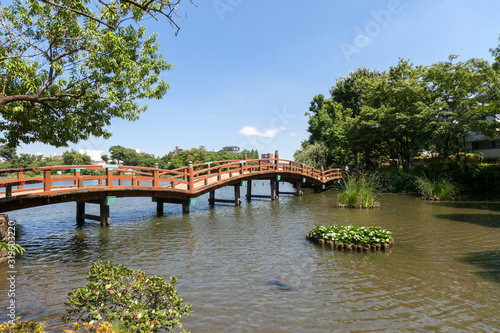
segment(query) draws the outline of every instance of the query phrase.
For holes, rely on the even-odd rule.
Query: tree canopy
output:
[[[160,73],[171,67],[158,51],[157,33],[147,36],[145,27],[139,24],[143,19],[165,17],[177,33],[178,27],[174,21],[179,1],[161,0],[140,1],[132,0],[98,0],[14,0],[10,6],[0,9],[0,73],[1,77],[0,114],[0,142],[13,147],[23,143],[41,142],[61,147],[94,136],[107,138],[111,135],[106,128],[115,117],[134,121],[148,106],[139,104],[139,100],[163,98],[169,85],[160,78]]]
[[[314,96],[308,112],[310,137],[295,154],[296,159],[305,163],[326,163],[325,167],[331,167],[347,165],[360,165],[358,158],[361,154],[362,165],[369,168],[382,161],[405,167],[410,166],[412,157],[423,151],[431,151],[446,156],[466,152],[464,139],[472,133],[482,134],[492,139],[496,137],[500,128],[498,116],[500,112],[500,47],[490,50],[495,60],[493,64],[483,59],[472,58],[466,61],[457,61],[457,56],[451,55],[447,61],[438,62],[428,66],[415,66],[408,60],[401,59],[397,65],[390,67],[388,71],[381,72],[360,68],[350,73],[347,77],[339,78],[331,89],[329,99],[322,95]]]

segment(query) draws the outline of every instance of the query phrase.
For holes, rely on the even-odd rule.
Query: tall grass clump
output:
[[[377,207],[380,205],[376,200],[380,192],[378,189],[378,178],[374,175],[369,176],[364,174],[356,176],[348,176],[342,179],[341,186],[341,191],[338,196],[340,207],[369,208]]]
[[[416,180],[417,191],[421,194],[424,199],[441,200],[454,200],[456,195],[459,194],[458,187],[449,180],[444,178],[438,179],[430,179],[424,175],[423,176],[417,177]]]

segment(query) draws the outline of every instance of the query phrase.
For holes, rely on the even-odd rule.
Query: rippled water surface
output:
[[[17,312],[23,319],[45,321],[48,329],[60,332],[64,326],[59,319],[65,310],[66,293],[85,284],[85,273],[96,260],[108,260],[153,274],[178,277],[178,292],[192,307],[191,315],[182,319],[185,329],[192,332],[422,332],[500,332],[500,200],[468,201],[438,203],[418,200],[414,196],[385,194],[381,198],[381,208],[377,210],[336,209],[336,192],[327,192],[319,194],[307,193],[302,197],[282,197],[277,201],[262,200],[244,201],[242,206],[218,205],[209,209],[206,196],[197,198],[190,215],[182,215],[179,205],[165,205],[165,216],[155,217],[156,207],[149,198],[118,198],[116,206],[111,207],[111,228],[102,228],[92,221],[79,228],[75,222],[75,203],[70,203],[12,212],[8,216],[24,229],[19,241],[28,252],[16,262],[17,275],[16,290]],[[343,253],[323,249],[305,240],[308,229],[319,224],[349,224],[365,226],[375,225],[393,231],[396,243],[392,250],[384,253]],[[5,309],[7,305],[6,264],[0,264],[0,307]],[[217,190],[217,198],[231,198],[232,188]],[[257,183],[257,190],[268,191],[268,185]],[[5,310],[0,311],[1,319],[5,321]]]

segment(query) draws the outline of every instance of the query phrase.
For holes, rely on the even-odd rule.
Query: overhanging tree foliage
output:
[[[178,27],[174,21],[179,1],[159,0],[138,1],[132,0],[14,0],[11,5],[2,9],[0,13],[0,88],[0,142],[15,146],[21,143],[41,142],[57,146],[64,146],[94,136],[107,138],[111,134],[105,129],[113,117],[136,121],[138,115],[148,107],[137,102],[143,99],[158,99],[165,95],[169,84],[160,79],[160,73],[171,67],[158,51],[157,34],[146,36],[146,28],[137,24],[143,19],[166,17],[177,33]]]

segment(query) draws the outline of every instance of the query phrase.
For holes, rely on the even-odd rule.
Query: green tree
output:
[[[302,149],[298,150],[294,153],[294,157],[295,161],[300,162],[315,168],[319,169],[322,167],[327,167],[330,153],[328,148],[325,143],[321,142],[316,142],[312,144],[305,140],[302,144]]]
[[[16,148],[10,147],[6,145],[1,145],[0,148],[0,156],[4,158],[7,161],[13,160],[18,158]]]
[[[381,76],[370,80],[363,90],[361,111],[355,122],[357,132],[363,140],[375,143],[385,148],[389,157],[400,162],[405,169],[411,165],[411,157],[424,147],[434,128],[436,121],[434,114],[434,103],[433,96],[422,78],[423,67],[415,66],[406,60],[400,60],[397,66],[391,67],[388,72]]]
[[[128,0],[115,1],[65,0],[14,0],[11,5],[2,9],[0,13],[0,72],[2,76],[0,102],[0,142],[15,146],[21,143],[41,142],[57,146],[65,146],[70,142],[74,142],[94,136],[108,138],[110,134],[105,127],[116,117],[134,121],[146,109],[147,105],[140,106],[138,100],[161,99],[165,94],[169,85],[160,79],[160,73],[171,67],[158,52],[157,33],[146,37],[146,27],[137,24],[147,18],[164,16],[177,29],[174,20],[179,1],[159,0],[142,1]]]
[[[494,49],[490,49],[490,51],[493,57],[495,57],[495,60],[493,64],[493,69],[497,71],[497,73],[500,73],[500,43],[498,47]],[[500,42],[500,37],[499,40]]]
[[[464,150],[466,137],[472,132],[483,134],[494,138],[500,128],[498,122],[491,121],[500,111],[500,88],[498,75],[487,60],[473,58],[463,62],[453,62],[458,57],[451,55],[448,61],[435,63],[427,68],[422,76],[434,94],[437,124],[433,133],[433,148],[445,156],[452,154],[458,154]]]
[[[74,150],[70,150],[72,151],[65,151],[63,154],[63,159],[64,165],[90,165],[92,162],[90,156],[82,154],[79,153]]]

